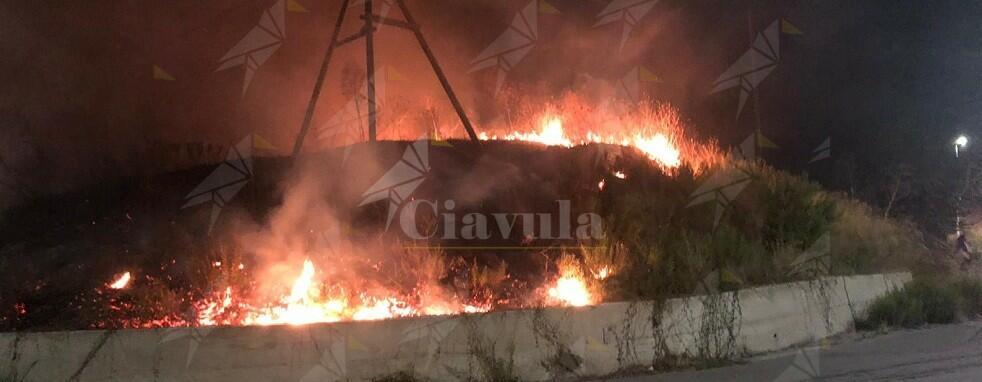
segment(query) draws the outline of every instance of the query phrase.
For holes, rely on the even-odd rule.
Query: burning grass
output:
[[[906,229],[800,179],[753,163],[732,163],[753,180],[714,225],[715,205],[691,206],[692,194],[724,161],[713,142],[702,144],[685,135],[682,121],[670,106],[647,104],[622,114],[615,106],[589,107],[570,96],[546,107],[513,113],[515,122],[498,124],[477,157],[458,147],[433,147],[429,154],[433,170],[412,197],[455,202],[455,210],[489,217],[493,212],[532,213],[554,210],[558,200],[568,201],[570,210],[595,212],[603,217],[605,238],[570,242],[522,237],[494,237],[482,243],[495,251],[443,250],[469,244],[440,237],[417,243],[402,243],[384,230],[387,204],[356,207],[364,191],[404,152],[404,144],[385,141],[370,149],[354,148],[346,168],[340,150],[309,158],[291,171],[278,160],[258,159],[249,192],[227,205],[215,233],[205,236],[209,210],[173,213],[182,195],[208,172],[193,170],[186,179],[149,181],[112,197],[96,193],[61,202],[70,207],[98,200],[82,218],[53,228],[49,222],[64,218],[49,201],[12,216],[33,217],[38,210],[57,215],[6,225],[15,244],[2,247],[4,270],[18,258],[19,270],[0,289],[0,329],[50,329],[240,325],[286,325],[472,313],[544,306],[585,306],[613,300],[663,298],[693,293],[715,271],[722,290],[820,276],[801,270],[796,260],[827,233],[845,239],[823,272],[845,274],[885,269],[916,244]],[[442,220],[436,215],[420,218],[433,226],[416,228],[432,234]]]
[[[213,291],[191,301],[188,312],[181,317],[169,315],[152,319],[127,317],[147,314],[134,300],[140,295],[150,293],[154,283],[151,279],[117,288],[119,280],[99,290],[98,294],[110,296],[107,304],[119,319],[110,321],[109,326],[135,327],[240,325],[300,325],[325,322],[377,320],[413,316],[477,313],[498,309],[544,306],[582,306],[599,303],[601,294],[599,287],[591,281],[578,256],[566,255],[559,258],[555,275],[547,278],[541,286],[525,288],[521,283],[514,282],[504,269],[504,262],[498,269],[456,262],[468,268],[451,270],[446,254],[431,251],[420,254],[408,251],[402,265],[406,269],[423,271],[411,276],[388,273],[386,264],[374,264],[371,270],[363,270],[354,275],[364,281],[341,280],[331,276],[343,271],[336,268],[338,264],[317,266],[311,259],[305,259],[297,269],[294,277],[270,282],[265,293],[256,281],[223,286],[228,278],[220,275],[215,277]],[[219,272],[248,273],[245,269],[233,267]],[[446,280],[451,274],[466,275],[467,279]],[[224,265],[216,260],[214,268],[221,269]]]
[[[698,142],[686,134],[684,124],[677,110],[666,104],[644,103],[630,107],[614,104],[596,105],[585,101],[574,94],[567,95],[540,108],[526,109],[517,116],[518,122],[491,127],[491,132],[481,132],[480,139],[487,140],[521,141],[552,146],[569,147],[594,143],[623,146],[637,149],[664,170],[673,171],[685,165],[698,173],[722,162],[723,157],[715,144]]]

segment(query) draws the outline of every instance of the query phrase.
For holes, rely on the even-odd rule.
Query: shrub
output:
[[[716,202],[690,205],[693,192],[717,170],[712,168],[696,179],[687,171],[674,178],[666,176],[648,164],[630,167],[630,176],[625,182],[611,183],[600,199],[600,211],[604,215],[609,243],[618,243],[626,248],[625,272],[619,272],[608,288],[608,297],[627,299],[659,299],[692,293],[699,282],[714,272],[730,277],[718,287],[722,290],[816,278],[827,275],[847,275],[899,270],[914,270],[928,258],[921,236],[911,225],[877,216],[868,206],[839,194],[830,193],[805,178],[776,170],[758,162],[735,161],[728,164],[751,179],[743,191],[729,196],[717,223]]]
[[[917,271],[924,268],[924,264],[929,258],[920,233],[911,224],[884,218],[874,214],[869,206],[837,194],[832,196],[836,203],[838,212],[837,217],[831,227],[831,233],[833,238],[834,272],[838,274],[860,274],[896,270],[910,270]]]
[[[952,286],[956,291],[960,298],[960,311],[965,318],[971,319],[982,315],[982,281],[971,279],[963,279],[953,282]]]
[[[910,328],[922,326],[926,324],[941,324],[954,322],[960,311],[961,301],[959,294],[959,288],[955,288],[950,285],[945,285],[923,279],[916,279],[903,289],[893,291],[884,296],[877,299],[869,306],[866,319],[861,322],[857,323],[857,327],[863,329],[870,329],[882,327],[899,327]]]
[[[836,217],[836,204],[820,186],[805,179],[757,163],[745,165],[746,170],[755,181],[754,192],[749,193],[746,203],[752,214],[757,216],[757,226],[745,227],[756,231],[749,234],[759,234],[761,242],[770,250],[776,250],[782,247],[788,247],[804,250],[820,237],[828,232],[832,223]]]

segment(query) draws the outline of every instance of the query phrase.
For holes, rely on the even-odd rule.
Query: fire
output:
[[[413,315],[413,309],[409,307],[405,303],[393,298],[386,298],[375,301],[369,305],[359,309],[351,316],[355,320],[378,320],[396,317]]]
[[[600,280],[604,280],[608,278],[612,273],[611,267],[607,266],[602,266],[598,271],[594,272],[592,272],[595,279]]]
[[[594,304],[595,298],[588,286],[586,280],[582,277],[583,273],[580,268],[579,262],[567,255],[560,258],[558,262],[559,272],[559,277],[546,291],[546,303],[552,305],[562,305],[579,307]]]
[[[130,272],[125,272],[107,286],[112,289],[117,289],[117,290],[126,288],[130,281],[131,280],[131,276]]]
[[[572,147],[573,143],[565,134],[562,123],[559,117],[553,116],[544,118],[540,131],[528,133],[513,132],[505,136],[504,140],[515,140],[539,143],[549,146],[555,146]]]
[[[549,298],[556,300],[564,305],[575,306],[584,306],[592,304],[592,297],[583,279],[574,275],[564,275],[557,280],[554,286],[550,287],[547,292]]]
[[[618,178],[621,179],[626,179],[626,175],[624,172],[620,171],[616,171],[614,175]]]
[[[219,323],[216,317],[217,316],[222,313],[232,305],[232,292],[231,287],[226,287],[223,298],[219,301],[205,304],[200,310],[199,315],[199,324],[207,326],[212,326]]]
[[[138,318],[127,321],[128,327],[147,327],[253,325],[300,325],[346,321],[381,320],[402,317],[479,313],[491,311],[498,303],[516,307],[538,306],[543,303],[548,306],[584,306],[599,303],[601,299],[591,289],[591,284],[607,278],[613,273],[607,266],[588,273],[573,256],[564,256],[558,260],[559,274],[554,280],[538,289],[540,294],[516,301],[496,300],[490,296],[475,297],[470,300],[460,300],[457,295],[443,296],[424,287],[401,293],[379,287],[366,288],[342,283],[329,283],[325,274],[318,271],[311,259],[305,259],[294,277],[282,283],[281,295],[274,293],[266,298],[257,296],[251,289],[236,290],[233,286],[226,286],[210,295],[192,302],[196,312],[192,320],[173,315],[159,318]],[[125,288],[132,277],[127,271],[109,286],[114,289]],[[127,305],[110,307],[118,311],[128,309]]]
[[[290,295],[287,302],[294,303],[303,301],[306,297],[312,293],[311,288],[313,284],[314,268],[313,264],[309,259],[305,259],[302,272],[293,284]]]
[[[654,160],[670,168],[677,168],[682,164],[680,151],[675,145],[671,143],[668,137],[663,134],[659,133],[651,137],[639,135],[635,135],[632,142],[634,146],[647,155],[649,159]]]
[[[322,297],[318,283],[314,280],[315,272],[314,265],[309,259],[305,259],[300,275],[295,279],[290,290],[290,294],[281,300],[277,306],[271,306],[248,315],[244,320],[245,324],[266,325],[281,324],[300,325],[319,322],[335,322],[344,319],[343,315],[348,306],[347,302],[344,298]]]
[[[669,137],[661,133],[657,133],[649,136],[638,133],[629,139],[625,138],[619,139],[613,135],[603,136],[588,131],[586,138],[580,140],[575,144],[582,145],[592,143],[598,143],[619,145],[637,148],[650,159],[667,168],[678,168],[682,163],[681,151],[671,141]],[[557,116],[550,116],[543,119],[540,131],[527,133],[517,132],[512,132],[504,136],[502,140],[531,142],[552,146],[572,147],[575,143],[566,135],[562,120]],[[478,138],[486,140],[498,140],[497,136],[489,136],[483,132]],[[623,179],[623,172],[618,177]]]
[[[434,301],[429,305],[411,304],[397,294],[375,295],[367,293],[346,294],[341,287],[330,288],[319,279],[314,263],[310,259],[305,259],[299,274],[292,282],[288,292],[272,303],[256,305],[234,299],[231,287],[226,288],[222,296],[198,304],[198,314],[197,325],[301,325],[325,322],[379,320],[400,317],[427,315],[442,315],[484,312],[490,310],[490,306],[457,304],[447,301]]]
[[[722,160],[722,156],[714,143],[700,144],[685,137],[681,119],[673,108],[663,105],[657,106],[643,105],[633,112],[617,113],[617,108],[593,106],[577,97],[569,96],[553,103],[532,110],[544,109],[548,111],[537,114],[536,128],[529,132],[516,130],[510,125],[504,134],[489,134],[483,131],[478,137],[483,140],[514,140],[554,146],[569,147],[590,144],[608,144],[635,148],[664,169],[675,170],[686,164],[698,172]],[[602,134],[595,130],[602,127]]]

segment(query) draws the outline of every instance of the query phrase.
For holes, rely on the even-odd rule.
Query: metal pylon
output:
[[[363,15],[364,25],[360,31],[352,35],[339,39],[340,31],[351,0],[343,0],[332,36],[324,56],[306,111],[305,115],[292,152],[293,157],[298,156],[303,146],[304,140],[309,130],[318,99],[320,95],[329,64],[335,48],[364,37],[366,43],[367,87],[369,134],[369,141],[375,142],[377,121],[375,91],[374,36],[376,25],[383,24],[398,27],[412,32],[429,62],[461,121],[468,135],[475,145],[479,145],[479,139],[459,100],[453,90],[449,82],[411,13],[403,0],[395,0],[405,20],[398,20],[374,14],[373,0],[365,0]]]

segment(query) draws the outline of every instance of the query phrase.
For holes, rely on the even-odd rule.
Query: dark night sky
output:
[[[614,80],[634,66],[643,65],[662,77],[663,83],[645,85],[648,95],[676,104],[701,134],[719,139],[725,145],[738,143],[757,127],[782,148],[764,155],[774,166],[809,174],[835,188],[848,189],[840,165],[846,158],[858,164],[857,177],[871,186],[888,167],[899,162],[909,163],[921,177],[947,176],[944,169],[951,166],[950,140],[961,131],[978,137],[982,44],[982,1],[660,1],[639,23],[624,52],[614,52],[620,36],[620,25],[594,29],[595,16],[608,2],[597,0],[552,0],[562,14],[540,16],[540,43],[509,75],[509,82],[561,91],[575,89],[584,77]],[[125,172],[110,163],[135,163],[146,154],[148,141],[203,141],[225,144],[252,130],[268,136],[279,146],[288,147],[299,122],[339,1],[295,0],[310,12],[287,12],[287,40],[260,70],[245,96],[241,96],[242,68],[215,72],[222,54],[245,34],[273,1],[242,0],[190,1],[53,1],[44,5],[0,3],[0,117],[0,155],[4,160],[0,180],[44,191],[61,190]],[[485,73],[467,74],[469,63],[528,1],[444,1],[409,1],[456,86],[479,121],[495,117],[486,105],[492,79]],[[709,94],[713,81],[750,45],[753,35],[779,17],[794,23],[804,34],[781,36],[781,63],[758,88],[739,120],[734,120],[738,90]],[[431,85],[414,87],[408,98],[431,94],[441,103],[442,99],[411,39],[384,31],[380,60]],[[808,166],[811,150],[831,135],[833,159]],[[330,75],[337,76],[345,63],[361,60],[358,49],[340,50]],[[154,80],[152,66],[159,65],[176,78],[175,82]],[[323,114],[340,100],[337,90],[320,105]],[[8,204],[11,199],[10,187],[0,186]],[[862,195],[875,203],[875,191]]]

